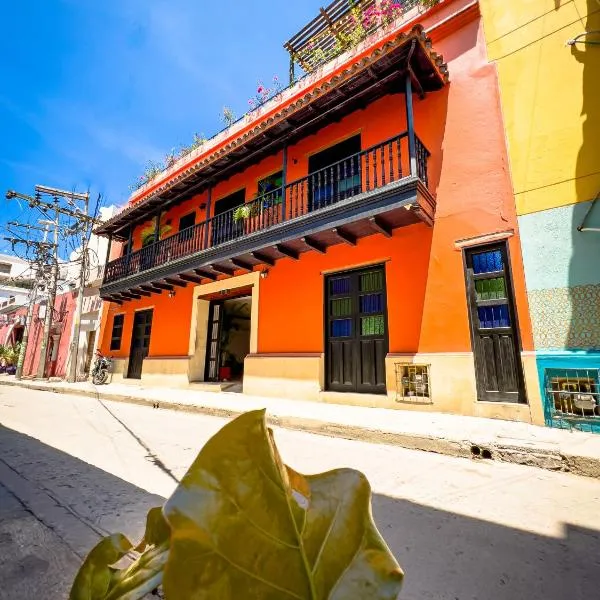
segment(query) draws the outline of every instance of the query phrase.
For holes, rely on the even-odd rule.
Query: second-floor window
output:
[[[180,241],[187,240],[191,238],[194,232],[189,228],[194,227],[196,218],[196,213],[192,212],[181,217],[179,223]]]
[[[318,209],[359,193],[361,187],[360,164],[359,154],[361,150],[361,135],[356,135],[330,147],[309,157],[309,177],[308,181],[309,193],[309,210]]]
[[[111,337],[110,350],[120,350],[123,331],[124,319],[124,314],[115,315],[113,322],[113,327]]]
[[[258,181],[257,197],[264,197],[263,208],[270,208],[270,204],[280,204],[282,200],[283,171],[279,171]]]

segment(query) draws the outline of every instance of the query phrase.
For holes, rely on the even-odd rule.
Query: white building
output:
[[[78,369],[78,376],[87,375],[92,362],[98,339],[98,331],[100,326],[103,303],[99,295],[99,289],[102,281],[109,239],[92,234],[88,243],[88,251],[89,263],[86,275],[86,285],[84,293],[77,357]],[[69,262],[66,268],[64,289],[78,289],[79,285],[81,248],[71,253]],[[106,220],[113,216],[117,210],[114,205],[100,209],[100,220]],[[71,341],[74,334],[74,323],[71,332]],[[70,359],[67,366],[67,373],[70,367]]]

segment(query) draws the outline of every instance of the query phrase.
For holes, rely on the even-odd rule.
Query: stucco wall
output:
[[[497,63],[518,215],[574,203],[592,200],[600,190],[600,65],[600,46],[567,46],[566,42],[585,31],[600,30],[600,5],[597,0],[480,0],[490,58]]]
[[[519,220],[535,346],[538,350],[574,349],[600,349],[600,233],[577,231],[591,205],[589,202],[561,207],[521,216]],[[587,222],[591,225],[600,226],[600,206],[596,206]]]

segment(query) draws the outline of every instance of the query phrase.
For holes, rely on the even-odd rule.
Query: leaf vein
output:
[[[327,531],[322,542],[316,557],[311,573],[314,574],[317,569],[318,564],[321,558],[330,535],[339,513],[343,501],[339,501],[337,505],[336,510],[331,521]]]

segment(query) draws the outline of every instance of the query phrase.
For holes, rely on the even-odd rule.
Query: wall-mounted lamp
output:
[[[175,297],[176,293],[175,290],[170,290],[168,293],[168,297],[171,298]]]
[[[262,279],[266,279],[268,277],[268,273],[269,273],[268,269],[265,269],[260,272],[260,276]]]

